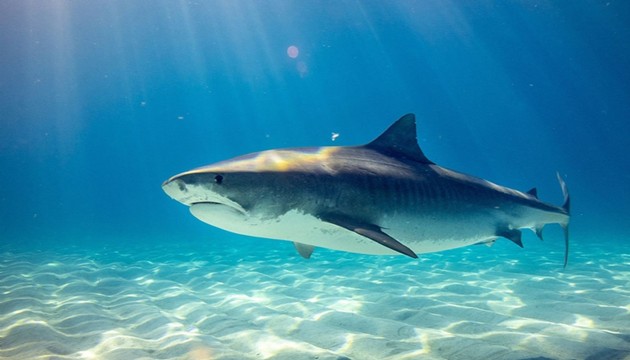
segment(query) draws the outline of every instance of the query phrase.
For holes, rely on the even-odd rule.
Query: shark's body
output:
[[[208,224],[233,232],[252,236],[293,241],[302,256],[309,257],[315,246],[366,254],[403,254],[413,257],[418,253],[434,252],[480,243],[491,245],[498,237],[506,237],[522,247],[520,228],[530,228],[540,236],[543,226],[550,223],[559,223],[565,230],[565,267],[568,253],[569,196],[563,181],[559,178],[565,197],[564,206],[555,206],[539,201],[534,188],[525,194],[487,181],[440,167],[427,159],[417,144],[415,118],[411,113],[401,118],[373,142],[363,146],[305,148],[270,150],[239,157],[179,174],[162,184],[164,191],[174,199],[189,206],[192,214]]]

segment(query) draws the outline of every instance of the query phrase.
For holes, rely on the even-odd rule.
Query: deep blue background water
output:
[[[277,147],[362,144],[371,140],[401,115],[413,111],[419,119],[419,143],[429,158],[442,165],[524,191],[537,185],[541,199],[560,204],[561,194],[554,171],[565,174],[573,199],[572,233],[575,245],[586,242],[624,242],[630,232],[630,160],[627,153],[630,126],[630,3],[623,1],[498,1],[321,1],[199,1],[4,1],[0,2],[0,236],[3,242],[36,246],[77,243],[203,241],[223,242],[240,238],[202,224],[160,190],[161,182],[176,173],[244,153]],[[297,58],[288,57],[287,48],[292,45],[300,48]],[[331,132],[341,134],[333,143]]]

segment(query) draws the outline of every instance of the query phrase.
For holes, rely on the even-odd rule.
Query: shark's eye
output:
[[[215,181],[215,183],[220,184],[218,185],[222,184],[223,180],[223,176],[221,175],[216,175],[214,179]]]

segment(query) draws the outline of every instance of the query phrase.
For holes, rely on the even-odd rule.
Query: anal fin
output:
[[[417,258],[417,255],[409,248],[392,237],[383,232],[379,226],[354,219],[348,217],[331,214],[328,214],[320,216],[321,220],[341,227],[365,237],[378,243],[388,248],[410,257]]]
[[[310,258],[314,250],[314,246],[301,243],[297,242],[293,242],[293,243],[295,247],[298,252],[303,258],[308,259]]]
[[[520,247],[522,248],[524,247],[521,239],[522,237],[522,233],[520,230],[516,229],[504,229],[497,232],[497,236],[500,236],[506,238],[510,240]]]

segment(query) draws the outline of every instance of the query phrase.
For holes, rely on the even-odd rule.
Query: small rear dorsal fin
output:
[[[418,144],[417,139],[415,115],[410,113],[405,115],[395,122],[384,132],[374,140],[365,146],[365,147],[377,150],[388,155],[410,159],[425,164],[433,164],[423,153]]]
[[[527,194],[531,195],[535,198],[538,199],[537,188],[535,187],[533,188],[528,191],[527,190]]]

